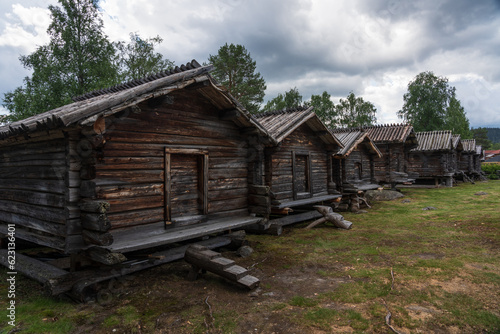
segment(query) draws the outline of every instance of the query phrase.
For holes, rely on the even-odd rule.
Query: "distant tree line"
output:
[[[487,131],[487,135],[488,139],[492,141],[492,143],[500,143],[500,128],[485,128]]]

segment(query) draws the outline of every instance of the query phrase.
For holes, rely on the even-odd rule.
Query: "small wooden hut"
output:
[[[274,139],[277,145],[267,146],[264,150],[264,184],[271,189],[271,211],[279,213],[288,208],[304,206],[311,206],[316,203],[328,202],[341,197],[332,181],[331,168],[331,157],[343,146],[326,126],[320,120],[310,107],[299,107],[292,109],[270,112],[254,115],[258,121]]]
[[[473,178],[474,168],[474,156],[476,152],[476,147],[474,139],[462,139],[461,142],[463,150],[458,154],[457,161],[457,177],[463,179],[463,181],[467,181]]]
[[[110,259],[95,254],[125,253],[178,242],[257,223],[262,219],[252,214],[252,207],[249,203],[249,192],[255,191],[253,180],[258,179],[248,167],[255,155],[249,144],[250,138],[255,137],[275,143],[263,127],[251,117],[231,95],[218,87],[209,74],[211,66],[200,66],[195,60],[173,70],[79,97],[74,103],[4,126],[0,128],[0,233],[7,233],[9,224],[15,224],[17,238],[53,248],[68,254],[80,254],[84,251],[94,252],[95,259],[106,262]]]
[[[416,175],[412,174],[408,168],[409,162],[409,156],[411,149],[417,147],[417,140],[415,132],[410,124],[388,124],[384,125],[368,126],[362,128],[368,133],[370,138],[375,144],[382,154],[382,157],[376,157],[374,163],[375,178],[378,183],[383,184],[390,184],[394,187],[398,183],[407,184],[413,182]]]
[[[379,186],[375,177],[375,169],[374,167],[375,159],[381,159],[382,155],[378,148],[370,138],[367,132],[360,128],[358,129],[333,129],[332,131],[337,139],[340,141],[343,146],[339,151],[335,153],[332,162],[332,176],[337,186],[337,190],[343,193],[354,193],[371,189],[377,189]]]
[[[418,173],[417,183],[430,183],[437,186],[442,183],[451,187],[453,183],[453,177],[457,170],[457,150],[462,151],[462,143],[453,136],[452,131],[441,131],[419,132],[416,134],[418,143],[417,147],[411,150],[409,162],[409,170]]]

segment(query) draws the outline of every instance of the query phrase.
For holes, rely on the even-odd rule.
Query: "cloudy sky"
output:
[[[144,38],[160,35],[165,41],[156,49],[178,66],[194,59],[201,63],[226,43],[240,44],[246,47],[257,64],[257,69],[267,82],[266,101],[296,86],[305,101],[313,94],[330,93],[335,104],[351,91],[376,105],[378,124],[400,122],[396,114],[401,107],[408,83],[420,72],[429,71],[449,79],[449,83],[457,88],[457,94],[473,127],[485,126],[500,127],[500,0],[421,0],[417,1],[395,0],[252,0],[100,0],[106,33],[111,41],[129,41],[129,32],[135,32]],[[33,52],[35,48],[48,42],[46,30],[50,22],[48,6],[58,2],[54,0],[3,0],[0,5],[0,97],[22,84],[23,77],[30,74],[20,64],[18,57]]]

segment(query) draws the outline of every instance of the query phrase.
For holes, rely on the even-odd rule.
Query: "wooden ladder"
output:
[[[196,279],[200,271],[209,271],[247,288],[252,289],[256,288],[260,282],[258,278],[250,275],[248,270],[235,264],[233,260],[222,257],[220,253],[213,251],[202,245],[193,244],[188,247],[185,253],[184,260],[193,266],[189,274],[188,279],[192,280]]]

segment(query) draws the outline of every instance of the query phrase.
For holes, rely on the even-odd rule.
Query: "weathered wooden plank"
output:
[[[236,197],[242,197],[247,196],[248,192],[247,188],[237,188],[235,189],[211,190],[208,193],[208,201],[217,200],[230,199]]]
[[[65,240],[59,236],[42,234],[32,231],[28,231],[22,228],[16,228],[16,238],[32,242],[36,244],[50,247],[56,249],[60,250],[64,250],[65,246]],[[7,224],[0,224],[0,233],[7,234]]]
[[[340,197],[342,196],[338,194],[329,194],[327,195],[319,196],[291,201],[282,202],[282,203],[273,207],[280,209],[287,207],[293,207],[311,204],[315,203],[326,202],[331,201]]]
[[[54,166],[30,166],[8,167],[2,168],[2,172],[0,175],[0,179],[26,179],[49,180],[64,180],[64,173],[66,169],[64,165],[56,165]]]
[[[161,223],[154,229],[147,232],[148,226],[145,226],[145,229],[140,227],[118,230],[113,233],[115,241],[112,245],[106,248],[116,252],[126,252],[153,247],[161,245],[170,244],[186,240],[194,239],[202,236],[206,236],[211,234],[239,228],[248,225],[258,223],[262,218],[248,216],[223,218],[214,221],[210,220],[204,223],[185,227],[175,228],[167,230],[163,229]]]
[[[131,211],[150,208],[156,208],[163,207],[164,203],[164,196],[146,196],[144,197],[140,197],[120,199],[112,199],[108,200],[110,207],[108,214],[120,212]]]
[[[208,203],[208,212],[211,213],[220,211],[233,210],[244,208],[248,205],[247,198],[248,197],[238,197],[230,200],[212,201]]]
[[[148,184],[138,184],[116,185],[111,185],[97,186],[95,192],[98,198],[106,200],[109,199],[116,199],[133,197],[142,196],[148,196],[163,195],[164,191],[164,184],[160,183],[150,183]]]
[[[130,211],[114,213],[108,215],[108,219],[111,221],[112,229],[120,228],[138,225],[142,225],[157,222],[161,222],[165,221],[164,214],[164,207],[156,208],[142,210]]]
[[[163,182],[164,176],[164,170],[135,170],[131,171],[127,170],[99,170],[99,168],[96,172],[96,178],[118,181],[134,183],[159,183]]]
[[[24,203],[26,204],[41,205],[53,207],[64,207],[65,203],[65,199],[63,195],[49,193],[29,191],[25,190],[5,190],[0,193],[0,200],[14,201]]]
[[[16,271],[43,284],[46,289],[53,295],[57,295],[67,290],[60,284],[60,280],[68,274],[68,272],[51,265],[27,256],[20,253],[16,252],[15,256],[16,264]],[[0,249],[0,263],[7,267],[9,266],[8,257],[8,253],[6,249]]]
[[[32,138],[28,140],[21,138],[15,138],[1,141],[2,146],[9,147],[9,150],[4,150],[0,153],[0,157],[12,157],[26,155],[32,155],[59,152],[64,152],[64,135],[62,131],[54,131],[47,135],[46,133],[40,132],[29,134]]]
[[[64,236],[66,232],[66,229],[64,225],[58,223],[46,221],[33,217],[18,213],[6,212],[3,207],[0,210],[0,221],[8,223],[15,223],[17,228],[28,228],[49,234],[60,236]]]
[[[21,214],[30,217],[36,218],[50,222],[62,224],[65,222],[66,216],[63,208],[57,208],[45,207],[28,204],[12,201],[0,200],[0,208],[6,212],[10,212],[14,214]]]
[[[109,158],[105,158],[101,160],[97,163],[97,168],[101,170],[108,170],[117,169],[121,170],[125,169],[130,170],[141,169],[145,170],[150,169],[164,169],[164,164],[163,166],[164,161],[163,157],[111,157]]]
[[[209,191],[219,190],[232,189],[242,188],[247,187],[248,183],[248,179],[246,178],[230,178],[226,179],[225,178],[221,179],[211,180],[208,181],[208,185]]]
[[[169,145],[187,145],[185,146],[199,145],[202,143],[207,146],[237,147],[241,140],[237,140],[228,138],[215,138],[199,137],[183,135],[171,135],[163,133],[149,133],[141,132],[141,136],[130,136],[130,133],[126,131],[115,130],[107,136],[109,140],[132,143],[155,143],[159,144],[161,143]]]
[[[210,169],[209,172],[209,178],[210,180],[214,180],[226,178],[242,178],[247,177],[248,173],[248,169],[246,168],[237,168],[233,169]]]
[[[294,214],[285,216],[280,218],[272,219],[268,222],[272,225],[284,226],[293,224],[318,218],[323,216],[322,214],[315,210],[313,211],[309,211],[302,213]]]

